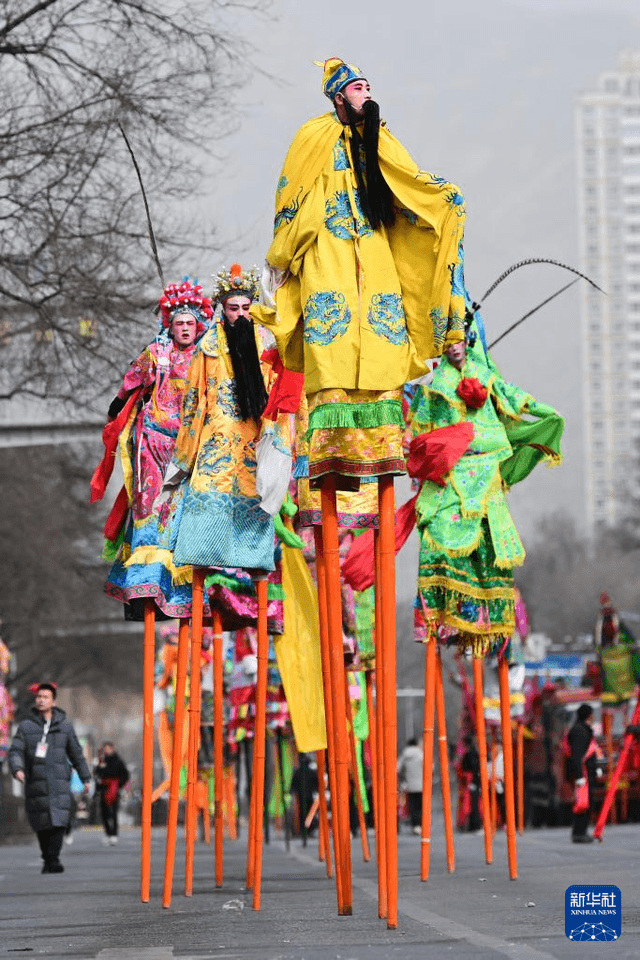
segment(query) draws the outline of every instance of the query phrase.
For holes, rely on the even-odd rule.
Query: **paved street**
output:
[[[172,957],[229,960],[378,960],[385,958],[480,960],[548,960],[592,956],[635,959],[640,955],[640,823],[607,828],[604,844],[570,845],[567,830],[528,831],[519,841],[520,879],[512,883],[507,877],[505,836],[496,836],[493,866],[484,865],[482,836],[456,835],[456,872],[447,874],[441,832],[433,844],[431,879],[424,885],[418,879],[420,839],[404,833],[400,838],[400,914],[398,931],[389,931],[377,917],[375,864],[363,864],[358,839],[353,844],[355,875],[353,918],[337,918],[334,889],[318,859],[315,841],[304,850],[299,841],[292,843],[290,854],[277,839],[265,849],[262,912],[256,915],[243,885],[244,841],[226,845],[224,888],[214,888],[212,849],[200,843],[196,851],[194,897],[185,899],[177,878],[171,911],[163,910],[160,904],[164,843],[163,830],[154,830],[151,903],[139,903],[139,837],[134,829],[123,832],[119,846],[104,848],[99,831],[79,832],[73,845],[63,849],[64,875],[42,875],[36,844],[0,847],[0,957],[76,958],[83,960],[168,960]],[[564,891],[571,883],[616,883],[622,891],[622,937],[617,941],[578,947],[564,935]],[[180,878],[183,861],[178,858],[176,877]]]

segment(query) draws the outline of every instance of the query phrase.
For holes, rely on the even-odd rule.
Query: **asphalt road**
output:
[[[328,880],[312,840],[306,850],[295,840],[288,854],[278,839],[265,848],[262,911],[255,914],[243,885],[244,840],[225,844],[225,885],[215,889],[212,848],[197,844],[193,898],[184,898],[181,889],[183,858],[178,857],[172,909],[163,911],[160,901],[164,848],[163,830],[154,830],[151,903],[139,902],[139,837],[135,830],[124,831],[117,847],[104,847],[99,831],[79,831],[72,846],[63,848],[64,875],[40,875],[39,852],[35,844],[0,847],[0,957],[76,958],[82,960],[168,960],[175,957],[224,960],[432,960],[445,958],[491,960],[545,960],[584,957],[637,959],[640,955],[640,823],[606,828],[604,844],[571,845],[567,829],[530,831],[518,838],[519,880],[508,880],[504,834],[496,835],[493,865],[485,865],[482,836],[456,835],[456,871],[448,875],[440,823],[436,823],[429,882],[419,882],[420,839],[404,833],[399,838],[400,884],[399,929],[391,932],[377,917],[376,863],[363,863],[358,839],[354,840],[354,916],[338,918],[333,883]],[[564,932],[564,893],[573,883],[616,883],[622,891],[622,936],[618,941],[578,944],[567,939]]]

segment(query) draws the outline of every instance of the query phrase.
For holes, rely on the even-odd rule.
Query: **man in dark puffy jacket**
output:
[[[577,843],[593,843],[593,837],[587,832],[591,817],[591,811],[596,781],[601,772],[598,766],[598,760],[599,752],[592,728],[589,723],[593,715],[593,710],[590,705],[585,703],[578,708],[576,720],[568,733],[568,742],[570,749],[570,771],[576,787],[587,785],[589,794],[589,807],[581,812],[573,812],[572,833],[572,842]]]
[[[85,787],[85,794],[89,790],[90,773],[72,724],[67,719],[64,711],[55,706],[56,684],[46,682],[38,684],[35,690],[35,705],[29,718],[20,723],[9,752],[8,759],[11,772],[16,779],[24,784],[27,815],[31,826],[37,835],[44,863],[41,873],[61,873],[64,869],[59,859],[65,830],[69,822],[72,803],[70,784],[71,765],[75,768]]]

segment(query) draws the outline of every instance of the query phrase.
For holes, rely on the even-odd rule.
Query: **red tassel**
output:
[[[90,504],[102,499],[105,492],[115,464],[115,453],[119,436],[129,417],[131,410],[143,391],[143,387],[141,386],[132,392],[123,408],[115,419],[107,423],[103,430],[102,437],[104,448],[104,455],[93,474],[90,485],[91,492]]]
[[[362,591],[373,585],[375,577],[374,556],[374,532],[370,530],[355,538],[343,563],[341,571],[343,580],[355,590]],[[406,542],[416,523],[415,510],[417,494],[395,512],[395,554],[399,552]]]
[[[464,377],[460,382],[456,390],[457,395],[465,402],[466,406],[472,409],[480,409],[484,404],[488,395],[488,391],[480,381],[476,378],[468,378]]]
[[[116,541],[120,531],[125,522],[129,506],[128,496],[125,485],[123,486],[116,499],[104,526],[104,535],[107,540]]]

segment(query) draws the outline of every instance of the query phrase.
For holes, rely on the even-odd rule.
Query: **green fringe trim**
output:
[[[101,558],[110,563],[115,562],[122,545],[124,539],[125,529],[123,526],[116,540],[105,539]]]
[[[242,584],[232,578],[227,577],[223,574],[219,573],[215,573],[205,579],[205,585],[208,590],[214,586],[220,586],[229,590],[235,594],[241,594],[255,596],[255,589],[252,582],[250,591]],[[285,594],[282,585],[268,582],[268,589],[267,596],[269,601],[285,599]]]
[[[310,413],[308,429],[306,439],[310,439],[313,431],[323,429],[370,429],[387,425],[395,425],[404,430],[404,421],[401,401],[397,400],[386,399],[367,403],[333,403],[321,404]]]

